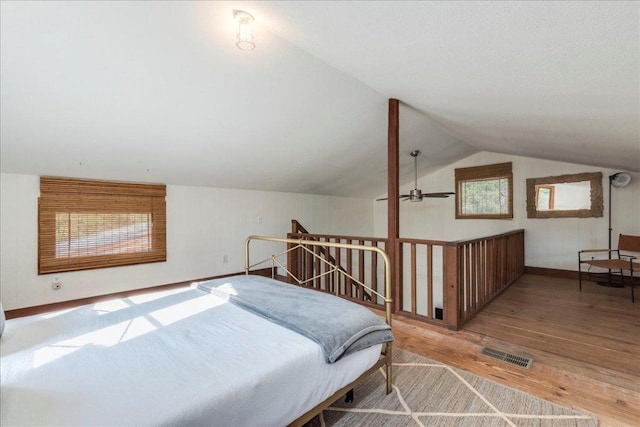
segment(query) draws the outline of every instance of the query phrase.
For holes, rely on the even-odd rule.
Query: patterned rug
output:
[[[349,404],[340,399],[321,414],[314,424],[324,426],[418,426],[422,427],[441,426],[484,426],[497,427],[510,426],[525,427],[540,426],[598,426],[595,417],[566,408],[466,372],[405,351],[394,349],[394,391],[386,396],[384,372],[380,370],[356,388],[354,402]]]

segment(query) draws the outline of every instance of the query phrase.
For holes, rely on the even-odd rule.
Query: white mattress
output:
[[[291,422],[358,376],[377,361],[381,349],[379,345],[346,357],[334,364],[327,364],[319,346],[311,340],[243,310],[212,295],[196,289],[181,290],[149,294],[85,306],[70,310],[7,321],[5,331],[0,339],[1,359],[0,425],[97,425],[282,426]]]

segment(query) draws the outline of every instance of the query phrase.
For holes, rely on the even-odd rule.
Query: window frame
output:
[[[584,172],[586,173],[570,174],[537,178],[526,178],[526,189],[527,197],[526,206],[528,218],[576,218],[603,217],[603,191],[602,180],[603,176],[602,172]],[[552,210],[545,211],[536,209],[536,187],[542,185],[549,185],[587,181],[590,182],[590,209],[564,210]]]
[[[124,182],[52,177],[40,177],[40,196],[38,200],[38,275],[45,274],[158,262],[166,262],[166,184],[144,184]],[[151,250],[142,252],[81,256],[73,256],[62,258],[56,258],[56,214],[84,214],[109,214],[138,213],[151,214],[152,231],[151,236]]]
[[[553,211],[555,204],[555,186],[551,185],[535,185],[535,202],[536,210],[545,211]],[[548,205],[547,209],[540,209],[539,207],[540,199],[540,195],[542,190],[548,190],[549,192],[548,201]]]
[[[456,206],[456,219],[513,219],[513,184],[512,161],[503,163],[455,169]],[[463,201],[462,200],[462,188],[463,184],[470,181],[493,180],[496,179],[507,179],[507,183],[508,187],[507,192],[507,212],[503,214],[462,214]]]

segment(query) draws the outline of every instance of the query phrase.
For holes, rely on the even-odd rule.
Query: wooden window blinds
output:
[[[142,184],[63,178],[41,177],[38,211],[38,274],[99,268],[166,261],[166,186],[159,184]]]
[[[456,191],[456,219],[513,219],[513,185],[512,162],[504,163],[473,167],[455,169]]]

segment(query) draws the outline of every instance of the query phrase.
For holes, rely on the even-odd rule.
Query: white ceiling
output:
[[[386,192],[387,100],[392,97],[401,100],[401,181],[411,181],[414,173],[408,152],[419,147],[424,153],[419,162],[421,176],[480,150],[565,161],[624,170],[640,171],[640,2],[297,2],[0,2],[1,172],[69,176],[366,197]],[[235,47],[234,7],[255,14],[255,51],[240,51]]]

